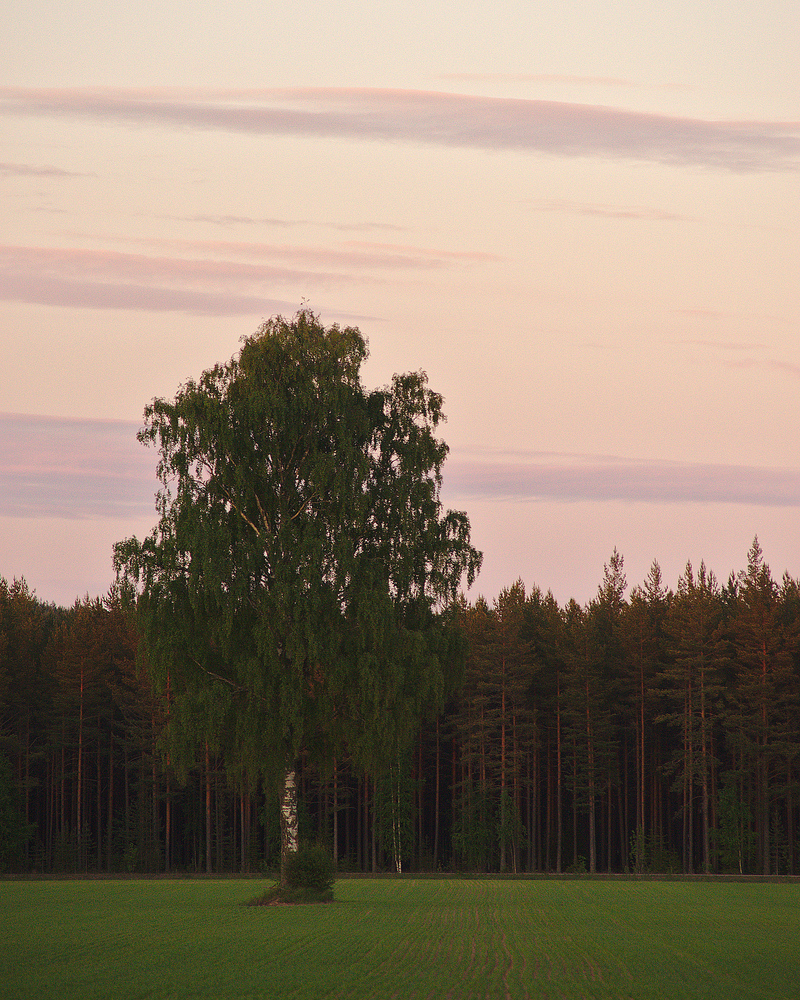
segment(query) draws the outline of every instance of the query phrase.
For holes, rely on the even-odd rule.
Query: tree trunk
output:
[[[594,753],[590,708],[589,682],[587,677],[585,686],[586,692],[586,728],[588,763],[588,805],[589,813],[588,817],[589,827],[588,831],[589,843],[589,872],[593,874],[596,872],[596,820]]]
[[[562,868],[562,745],[560,691],[560,675],[557,673],[557,716],[556,723],[557,745],[557,777],[556,786],[557,790],[556,815],[557,828],[556,833],[556,872],[561,874]]]
[[[210,765],[210,757],[208,743],[205,747],[205,822],[206,844],[206,873],[211,875],[212,869],[212,861],[211,846],[212,842],[211,825],[211,788]]]
[[[433,867],[434,871],[438,870],[439,825],[440,793],[440,742],[439,719],[437,716],[436,725],[436,757],[435,780],[435,802],[433,856]],[[788,827],[791,831],[791,809],[789,809],[789,820]]]
[[[171,869],[172,829],[171,788],[171,780],[168,773],[166,778],[165,801],[165,843],[164,866],[164,871],[168,873]]]
[[[109,751],[108,782],[107,813],[107,829],[106,833],[107,845],[107,872],[111,873],[113,869],[113,844],[114,798],[113,794],[114,788],[114,754],[113,731],[113,720],[109,728]]]
[[[283,888],[287,886],[288,873],[287,868],[289,856],[297,852],[299,846],[296,772],[293,764],[287,766],[284,777],[284,786],[281,798],[280,824],[281,830],[281,852],[280,883]]]
[[[101,759],[101,721],[98,714],[97,737],[96,770],[96,863],[98,872],[102,871],[102,783],[101,778],[102,774]]]
[[[84,680],[83,663],[81,659],[80,678],[79,729],[78,734],[77,763],[76,821],[77,864],[79,871],[82,867],[83,856],[82,845],[82,834],[83,816],[82,812],[83,788],[82,775],[83,751],[83,708]]]
[[[334,757],[333,766],[333,772],[332,809],[333,813],[332,820],[333,842],[333,854],[334,866],[338,866],[339,846],[339,836],[338,825],[339,811],[338,788],[338,762]]]

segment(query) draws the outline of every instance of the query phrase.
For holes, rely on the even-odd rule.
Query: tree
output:
[[[634,717],[636,740],[636,817],[635,832],[632,837],[633,847],[632,865],[637,872],[642,872],[645,862],[645,847],[648,835],[646,817],[646,792],[649,776],[647,766],[649,744],[651,761],[654,757],[651,720],[655,698],[656,675],[665,668],[666,650],[665,622],[674,596],[663,586],[661,570],[658,562],[654,560],[644,584],[633,589],[625,619],[625,627],[628,661],[623,684],[623,697],[628,719]],[[652,840],[654,831],[650,829],[649,834]]]
[[[712,782],[718,763],[715,752],[717,708],[724,685],[721,670],[726,658],[720,623],[722,611],[719,588],[715,577],[702,561],[697,575],[689,562],[679,580],[677,592],[672,603],[667,627],[671,641],[670,662],[665,664],[660,674],[667,711],[660,719],[680,732],[680,742],[674,745],[671,768],[675,776],[674,791],[681,790],[683,831],[682,837],[684,868],[686,872],[695,870],[695,791],[699,786],[701,831],[700,858],[703,873],[709,874],[711,869],[710,847]]]
[[[471,585],[482,557],[470,544],[468,518],[461,512],[443,511],[439,495],[447,446],[434,435],[443,417],[441,397],[429,389],[424,372],[395,376],[389,387],[367,392],[359,376],[368,348],[357,328],[326,327],[306,308],[290,321],[276,316],[246,339],[239,355],[181,387],[173,402],[158,398],[147,406],[139,441],[159,447],[158,525],[142,543],[132,538],[115,546],[116,571],[137,586],[142,651],[162,690],[170,677],[172,718],[191,719],[199,737],[210,725],[254,772],[282,772],[282,878],[288,857],[298,846],[295,768],[301,750],[321,758],[345,742],[355,759],[377,768],[397,758],[399,744],[412,738],[410,720],[442,706],[447,659],[464,655],[460,634],[443,612],[453,600],[464,574]]]
[[[770,813],[777,800],[782,777],[785,773],[792,721],[792,662],[780,613],[780,595],[756,536],[748,553],[748,569],[738,574],[736,612],[732,627],[736,658],[736,687],[729,717],[730,737],[745,770],[754,780],[753,812],[757,831],[756,847],[762,874],[769,875],[771,871]]]

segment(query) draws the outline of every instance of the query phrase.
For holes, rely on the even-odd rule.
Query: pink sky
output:
[[[134,440],[144,404],[234,353],[265,317],[308,303],[327,322],[356,323],[371,342],[365,382],[383,384],[396,371],[424,369],[447,405],[445,501],[469,512],[485,566],[474,592],[492,597],[519,578],[566,599],[591,600],[614,546],[623,554],[630,584],[640,583],[656,558],[673,588],[687,560],[704,562],[722,578],[742,567],[755,533],[775,574],[800,575],[798,424],[800,417],[799,289],[800,15],[796,4],[643,3],[635,8],[587,2],[439,4],[418,12],[301,0],[291,5],[148,3],[120,12],[90,0],[76,10],[33,0],[11,16],[15,43],[0,72],[2,239],[0,246],[0,576],[24,576],[42,599],[64,603],[109,589],[113,541],[147,531],[154,521],[154,457]]]

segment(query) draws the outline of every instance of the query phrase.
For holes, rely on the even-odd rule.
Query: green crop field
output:
[[[183,879],[143,881],[9,881],[0,883],[0,997],[21,1000],[117,998],[309,998],[432,998],[669,998],[796,1000],[800,993],[800,884],[772,883],[453,879],[339,880],[333,904],[295,907],[242,907],[263,885],[257,881]]]

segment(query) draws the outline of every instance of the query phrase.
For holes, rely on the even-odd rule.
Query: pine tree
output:
[[[764,558],[757,536],[748,553],[747,570],[739,574],[734,618],[732,622],[732,636],[735,648],[736,692],[729,720],[731,742],[738,752],[741,763],[754,777],[754,815],[757,834],[758,861],[763,874],[770,874],[771,862],[770,826],[772,810],[784,781],[785,763],[783,748],[788,734],[786,728],[790,718],[788,708],[792,692],[792,662],[780,616],[779,592]]]
[[[677,594],[672,606],[667,626],[670,640],[670,663],[662,669],[660,676],[667,708],[661,718],[681,734],[673,752],[670,765],[675,781],[674,788],[681,790],[682,840],[685,872],[694,870],[698,852],[695,846],[695,799],[698,786],[700,793],[700,867],[708,874],[711,865],[710,846],[712,778],[718,762],[715,753],[718,707],[722,684],[722,670],[725,660],[725,649],[721,634],[722,605],[717,580],[702,563],[696,577],[690,562],[679,580]]]
[[[646,862],[645,854],[648,838],[652,841],[654,831],[648,828],[647,790],[652,778],[647,767],[655,768],[655,751],[652,738],[657,696],[656,678],[666,667],[666,648],[665,625],[672,596],[663,584],[660,566],[655,560],[643,585],[633,589],[624,621],[627,669],[624,677],[623,694],[627,720],[632,720],[636,743],[635,760],[635,780],[636,806],[632,864],[635,871],[642,871]]]

